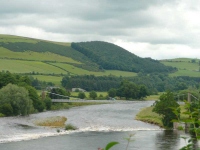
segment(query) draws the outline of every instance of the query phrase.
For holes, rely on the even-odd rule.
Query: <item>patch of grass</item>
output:
[[[77,130],[77,126],[76,128],[75,126],[71,124],[67,124],[65,127],[65,130]]]
[[[163,117],[154,112],[152,112],[153,107],[147,107],[140,110],[140,112],[136,115],[135,119],[138,120],[153,124],[157,125],[161,127],[163,127],[162,118]]]
[[[176,76],[186,76],[195,77],[199,77],[200,76],[200,72],[194,71],[182,70],[178,70],[177,72],[170,74],[169,75],[173,77]]]
[[[162,60],[161,59],[161,63],[162,63],[167,66],[170,66],[175,67],[179,70],[178,71],[171,74],[169,75],[172,76],[185,76],[198,77],[200,76],[199,67],[199,63],[198,65],[199,59],[195,59],[196,61],[196,63],[193,63],[191,62],[192,58],[176,58],[178,59]]]
[[[158,100],[160,96],[161,95],[152,95],[148,96],[145,98],[143,99],[146,100]]]
[[[73,75],[73,74],[76,75],[88,75],[103,76],[109,75],[120,76],[126,77],[135,76],[138,74],[136,73],[126,71],[112,70],[106,70],[103,72],[96,72],[85,70],[81,68],[79,68],[69,64],[57,63],[50,63],[61,68],[63,68],[69,72]]]
[[[136,115],[135,119],[138,120],[153,124],[155,124],[161,127],[164,127],[162,121],[162,116],[152,111],[153,107],[148,107],[141,109],[139,113]],[[180,119],[183,120],[188,118],[188,115],[182,113],[186,111],[185,110],[184,105],[179,106],[181,107],[181,110]]]
[[[54,74],[52,73],[62,74],[60,73],[64,74],[67,72],[59,68],[55,67],[51,65],[46,64],[46,63],[34,61],[28,61],[16,60],[12,60],[0,59],[0,70],[10,71],[12,73],[29,73],[34,71],[35,72],[43,73],[48,74]]]
[[[56,86],[61,86],[61,84],[62,76],[58,76],[44,75],[31,75],[35,80],[36,78],[41,81],[50,82],[54,83]]]
[[[36,61],[49,61],[64,62],[77,64],[81,64],[80,62],[76,61],[71,58],[63,56],[49,52],[44,52],[42,53],[30,51],[20,52],[14,52],[2,47],[0,47],[0,58],[3,58],[18,59],[35,60]]]
[[[35,121],[35,124],[39,126],[55,127],[64,127],[65,123],[67,120],[67,118],[65,117],[57,116],[55,117],[51,117],[45,118],[38,120]]]
[[[22,42],[33,43],[37,43],[39,40],[34,39],[25,37],[16,36],[10,35],[6,35],[0,34],[0,42],[6,42],[4,43],[11,42],[13,43],[18,42]]]
[[[0,117],[4,117],[5,115],[1,113],[0,112]]]

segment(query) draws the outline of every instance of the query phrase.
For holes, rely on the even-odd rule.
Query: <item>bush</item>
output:
[[[45,98],[44,102],[47,110],[51,110],[52,102],[50,98],[48,97],[46,98]]]
[[[86,97],[85,93],[83,92],[79,92],[78,97],[78,98],[83,99]]]
[[[65,130],[76,130],[78,128],[76,127],[75,126],[71,124],[67,124],[65,127]]]
[[[5,115],[1,113],[0,112],[0,117],[4,117]]]

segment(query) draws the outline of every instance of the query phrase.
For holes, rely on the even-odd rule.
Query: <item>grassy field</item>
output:
[[[17,42],[22,42],[33,43],[37,43],[39,40],[34,39],[30,38],[17,36],[9,35],[4,35],[0,34],[0,42],[14,42],[12,43]]]
[[[200,67],[199,64],[200,59],[195,59],[196,62],[194,63],[190,62],[193,60],[189,58],[178,58],[176,59],[166,60],[162,60],[161,63],[163,63],[165,65],[175,67],[179,70],[178,71],[174,73],[170,74],[170,76],[185,76],[198,77],[200,76],[199,67]]]
[[[138,114],[136,115],[135,119],[138,120],[146,122],[153,124],[155,124],[161,127],[163,127],[162,118],[162,116],[161,116],[156,113],[152,111],[153,107],[152,105],[151,107],[147,107],[140,110]],[[182,113],[186,111],[185,110],[184,105],[182,105],[180,106],[181,110],[180,119],[183,120],[188,118],[188,115]]]
[[[146,122],[153,124],[155,124],[161,127],[163,127],[163,124],[161,120],[162,118],[161,116],[154,112],[152,112],[153,107],[148,107],[141,109],[139,113],[136,115],[135,119],[138,120]]]
[[[48,52],[42,53],[35,52],[31,51],[19,52],[14,52],[9,50],[2,47],[0,47],[0,58],[4,58],[21,59],[31,60],[40,61],[48,61],[65,62],[70,63],[81,64],[81,63],[72,59],[73,58],[66,57],[56,54]]]
[[[60,73],[66,74],[66,71],[65,71],[61,69],[47,64],[42,62],[32,61],[28,61],[14,60],[0,59],[0,70],[8,71],[12,73],[29,73],[34,71],[35,72],[49,74],[62,74]]]
[[[104,76],[108,75],[121,76],[126,77],[135,76],[138,74],[131,72],[124,71],[114,70],[107,70],[103,72],[96,72],[85,70],[81,68],[76,67],[72,65],[60,63],[50,63],[61,68],[63,68],[68,71],[73,75],[73,74],[76,75],[92,75],[90,74],[97,76]]]
[[[61,84],[62,76],[57,76],[43,75],[31,75],[32,77],[36,79],[36,78],[41,81],[50,82],[54,83],[56,87],[57,86],[61,86]]]

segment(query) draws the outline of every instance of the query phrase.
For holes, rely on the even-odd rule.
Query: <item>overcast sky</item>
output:
[[[141,57],[151,57],[155,59],[165,59],[181,57],[200,58],[200,0],[114,0],[35,0],[31,1],[27,0],[0,0],[0,34],[7,34],[23,36],[48,40],[66,42],[95,41],[93,40],[112,42]]]

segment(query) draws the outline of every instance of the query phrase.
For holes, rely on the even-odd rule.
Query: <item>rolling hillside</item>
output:
[[[179,70],[178,71],[170,74],[170,76],[185,76],[196,77],[200,77],[200,65],[199,63],[200,59],[184,58],[176,58],[178,59],[173,59],[161,60],[160,62],[167,66],[170,66],[175,67]]]
[[[149,58],[141,58],[129,52],[122,48],[110,43],[97,41],[91,42],[69,43],[55,42],[42,40],[23,37],[7,35],[0,35],[0,71],[9,71],[12,73],[17,73],[31,75],[35,78],[48,82],[51,81],[57,85],[60,84],[61,78],[65,75],[86,75],[105,76],[110,75],[128,77],[136,76],[138,72],[144,72],[149,73],[158,72],[167,73],[174,72],[170,75],[182,75],[186,72],[186,74],[190,76],[187,70],[191,70],[189,65],[189,68],[185,67],[185,69],[175,64],[168,61],[164,61],[160,62]],[[193,71],[197,69],[194,63],[192,74],[191,76],[198,76],[197,72]],[[179,68],[178,72],[175,72],[177,70],[173,67]]]
[[[99,65],[101,67],[100,68],[112,70],[119,70],[135,72],[155,73],[156,72],[163,73],[167,73],[176,71],[176,69],[170,66],[166,66],[159,62],[150,58],[142,58],[135,55],[120,47],[110,43],[98,41],[93,41],[91,42],[87,42],[73,43],[72,42],[71,47],[75,49],[86,56],[93,62]]]

